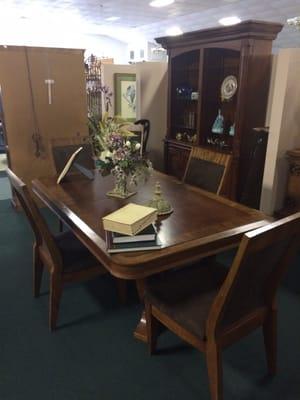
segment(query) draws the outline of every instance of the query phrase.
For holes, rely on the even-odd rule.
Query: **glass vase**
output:
[[[114,176],[115,185],[113,189],[106,194],[111,197],[115,197],[125,199],[135,194],[137,192],[132,192],[128,190],[128,181],[129,177],[128,175],[124,173],[125,174],[119,174]]]

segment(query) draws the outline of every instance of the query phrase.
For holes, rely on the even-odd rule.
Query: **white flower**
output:
[[[128,147],[132,146],[131,145],[131,143],[128,139],[128,141],[126,141],[125,145]]]
[[[99,159],[104,162],[108,162],[107,158],[109,157],[110,158],[112,157],[112,153],[108,150],[103,150],[105,151],[102,151],[100,156]]]
[[[136,143],[135,148],[135,150],[139,150],[141,148],[141,144],[140,143]]]

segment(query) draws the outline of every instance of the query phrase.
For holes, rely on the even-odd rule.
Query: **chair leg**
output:
[[[43,263],[40,257],[38,246],[34,242],[33,251],[33,293],[34,297],[38,297],[40,294],[40,290],[42,277],[44,268]]]
[[[152,308],[151,304],[147,301],[145,303],[145,314],[146,320],[147,334],[148,346],[150,355],[154,354],[156,352],[156,348],[157,340],[159,333],[160,322],[153,316],[152,312]]]
[[[57,322],[59,309],[60,301],[62,293],[62,281],[52,274],[51,276],[50,285],[50,291],[49,318],[49,325],[50,331],[52,331],[56,329],[56,324]]]
[[[116,282],[118,295],[120,303],[124,305],[127,303],[127,284],[126,280],[122,279],[115,278]]]
[[[267,362],[269,374],[273,376],[276,374],[277,370],[277,310],[273,308],[268,314],[263,325],[263,330],[264,340],[266,355]]]
[[[206,357],[207,368],[209,381],[210,390],[211,396],[211,400],[223,400],[223,380],[222,361],[222,357],[221,348],[214,342],[207,342]]]

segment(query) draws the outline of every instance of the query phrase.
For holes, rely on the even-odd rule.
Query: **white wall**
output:
[[[128,48],[128,61],[134,62],[151,61],[159,62],[163,62],[167,63],[168,59],[167,58],[167,54],[166,50],[163,50],[160,46],[155,43],[149,42],[142,37],[140,40],[136,40],[136,37],[134,43],[129,43]],[[134,58],[130,58],[131,54],[130,53],[132,50]],[[144,54],[141,58],[141,50]],[[159,47],[161,51],[154,51],[158,49]]]
[[[129,58],[128,57],[127,43],[112,38],[104,35],[90,34],[85,34],[73,32],[71,34],[67,31],[63,34],[52,29],[48,34],[36,34],[30,31],[21,33],[17,31],[13,34],[7,35],[1,29],[0,34],[0,45],[11,45],[48,47],[65,48],[86,49],[86,57],[90,55],[91,53],[99,57],[103,57],[114,58],[114,62],[122,64],[128,63]]]
[[[300,49],[281,49],[276,57],[276,68],[274,69],[273,92],[268,115],[270,128],[263,181],[263,185],[260,208],[266,213],[271,215],[275,210],[279,210],[283,205],[286,191],[286,185],[288,173],[288,164],[286,158],[286,151],[300,146]]]
[[[109,86],[113,93],[112,100],[112,106],[110,110],[109,109],[109,114],[112,116],[116,115],[115,114],[114,99],[115,101],[114,94],[115,89],[114,86],[114,74],[117,73],[130,73],[135,74],[136,72],[136,65],[129,65],[107,64],[103,64],[102,67],[102,75],[103,81],[105,85]]]
[[[128,64],[128,59],[129,61],[127,50],[127,44],[118,40],[111,38],[107,36],[97,35],[90,35],[84,37],[82,42],[83,46],[81,47],[86,49],[86,55],[94,54],[98,57],[104,57],[113,58],[115,64]]]

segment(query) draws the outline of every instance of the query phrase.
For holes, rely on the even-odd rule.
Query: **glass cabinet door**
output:
[[[199,87],[199,74],[200,52],[199,50],[195,50],[178,55],[171,60],[171,82],[170,129],[170,137],[179,141],[188,142],[192,144],[198,142],[197,131],[199,117],[198,115]]]
[[[203,81],[201,111],[200,136],[200,144],[211,146],[220,150],[231,150],[235,134],[235,122],[239,83],[240,52],[235,50],[218,48],[208,48],[204,49],[203,70]]]

